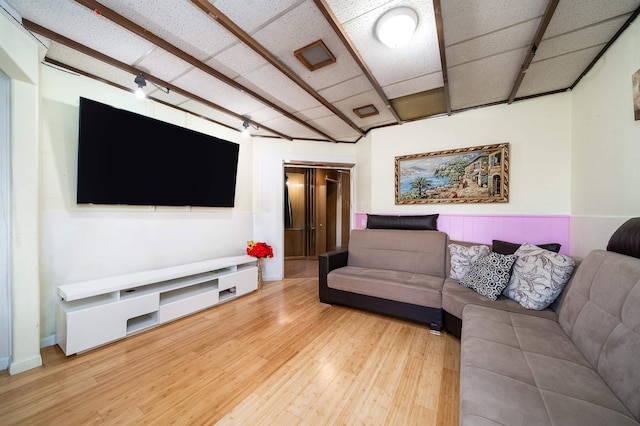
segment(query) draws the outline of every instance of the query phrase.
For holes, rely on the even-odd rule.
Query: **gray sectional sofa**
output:
[[[320,255],[320,300],[397,316],[426,324],[435,329],[442,326],[456,334],[461,325],[460,421],[465,425],[638,425],[640,417],[640,258],[640,219],[633,219],[614,234],[607,251],[595,250],[576,265],[571,278],[558,299],[548,309],[530,310],[503,296],[493,302],[449,277],[450,262],[447,235],[438,231],[375,229],[356,230],[352,232],[349,249]]]

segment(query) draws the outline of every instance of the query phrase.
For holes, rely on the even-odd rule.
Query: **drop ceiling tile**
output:
[[[344,24],[349,21],[357,18],[362,15],[370,12],[389,3],[389,0],[368,0],[364,2],[356,1],[332,0],[328,0],[327,2],[334,13],[339,22]]]
[[[415,78],[384,86],[383,89],[388,98],[391,99],[419,92],[430,90],[438,87],[442,87],[444,84],[442,73],[438,71],[430,74],[419,76]]]
[[[322,105],[316,107],[301,111],[294,112],[295,116],[303,120],[307,121],[323,117],[327,117],[333,115],[333,112],[324,106]]]
[[[193,112],[193,114],[206,117],[212,120],[237,130],[241,132],[243,128],[242,125],[242,120],[198,102],[190,100],[181,107]],[[252,134],[256,135],[257,134],[265,136],[272,136],[274,134],[260,126],[260,130],[256,131],[252,128]],[[257,120],[251,116],[252,120],[262,124],[262,120]],[[279,131],[279,129],[273,129]]]
[[[531,0],[526,2],[509,0],[447,0],[441,2],[443,19],[444,38],[447,45],[451,45],[475,38],[507,27],[541,17],[544,12],[547,2],[546,0]]]
[[[333,102],[350,97],[354,95],[368,91],[372,89],[372,86],[368,79],[363,75],[358,76],[322,90],[319,92],[322,97],[330,102]]]
[[[590,47],[596,45],[604,45],[611,39],[626,20],[625,16],[620,18],[611,20],[579,30],[548,38],[543,38],[537,51],[535,56],[534,61],[538,61]]]
[[[133,63],[153,48],[152,44],[136,36],[74,1],[38,0],[11,0],[11,4],[22,16],[44,27],[108,56],[128,64]],[[124,50],[122,46],[128,47]]]
[[[199,59],[204,60],[225,47],[236,42],[235,38],[227,31],[216,23],[214,19],[208,16],[197,7],[189,2],[170,0],[136,1],[103,0],[102,3],[122,15],[173,45]]]
[[[164,102],[180,107],[182,107],[182,104],[190,100],[190,99],[184,96],[173,91],[166,93],[160,89],[152,88],[147,92],[148,96],[149,96]]]
[[[47,53],[47,57],[90,74],[97,76],[107,81],[133,90],[137,87],[134,81],[135,75],[130,73],[108,65],[101,61],[60,44],[56,42],[52,42]]]
[[[353,140],[354,137],[359,137],[360,135],[353,129],[336,116],[330,116],[328,117],[320,118],[309,121],[312,125],[324,131],[338,141],[347,140]]]
[[[441,70],[440,56],[436,30],[434,12],[432,3],[418,0],[410,0],[402,1],[392,1],[370,13],[358,17],[344,24],[345,30],[381,86],[385,86]],[[388,47],[379,42],[374,35],[375,24],[381,15],[392,8],[400,5],[410,7],[418,13],[418,26],[414,35],[409,44],[403,47],[394,49]],[[402,66],[395,66],[391,64],[402,64]]]
[[[281,116],[262,123],[266,126],[277,130],[285,134],[295,136],[296,139],[326,139],[324,136],[295,121],[283,116]],[[332,134],[327,132],[330,136]]]
[[[138,69],[166,81],[170,82],[181,75],[192,69],[192,65],[159,48],[154,50],[135,66]]]
[[[252,72],[268,64],[260,55],[242,43],[237,43],[220,53],[206,62],[206,64],[227,76],[234,79],[246,73]]]
[[[374,90],[370,90],[370,91],[353,96],[335,103],[335,106],[338,108],[359,127],[366,124],[371,125],[375,123],[392,120],[394,120],[393,116],[386,106],[380,101],[378,95]],[[371,117],[359,118],[353,111],[353,109],[370,104],[374,105],[380,114]]]
[[[216,104],[239,114],[249,111],[257,110],[264,107],[262,103],[232,87],[214,78],[198,69],[194,69],[175,80],[173,84],[185,90]]]
[[[254,34],[254,38],[292,71],[316,90],[321,90],[355,77],[361,73],[357,65],[322,14],[311,0],[307,0]],[[336,58],[337,62],[314,71],[309,71],[294,55],[295,51],[318,40],[322,40]]]
[[[541,19],[537,18],[519,24],[488,33],[466,41],[450,45],[448,40],[445,37],[447,64],[450,67],[504,52],[529,46],[535,34]]]
[[[640,0],[617,0],[613,1],[591,0],[561,0],[545,33],[545,37],[551,37],[591,25],[598,22],[632,12],[640,6]]]
[[[271,0],[267,1],[261,0],[245,0],[241,1],[235,0],[216,0],[210,2],[219,10],[234,22],[247,33],[252,34],[257,30],[262,28],[265,24],[286,13],[291,9],[304,2],[304,0]]]
[[[319,102],[284,75],[273,67],[262,67],[235,80],[244,86],[269,99],[273,99],[274,103],[289,111],[302,110],[317,106]]]
[[[245,113],[244,115],[254,121],[260,123],[277,118],[282,116],[282,114],[269,107],[265,107],[258,110]]]
[[[526,54],[526,48],[505,53],[465,64],[460,66],[449,68],[448,72],[450,100],[452,111],[480,105],[507,100]]]
[[[571,86],[583,71],[604,46],[601,45],[545,60],[533,62],[528,69],[516,97],[527,96],[557,90],[565,89]]]

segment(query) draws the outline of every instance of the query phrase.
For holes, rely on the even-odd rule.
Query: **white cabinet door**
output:
[[[236,295],[240,295],[248,293],[257,289],[257,266],[252,266],[250,267],[244,268],[232,274],[223,276],[219,278],[219,290],[221,291],[236,287]]]
[[[100,306],[93,306],[87,309],[76,308],[67,312],[60,306],[63,312],[58,317],[66,322],[66,342],[63,348],[66,355],[70,355],[79,352],[125,337],[127,333],[127,320],[154,312],[159,309],[159,297],[157,293],[116,301]]]

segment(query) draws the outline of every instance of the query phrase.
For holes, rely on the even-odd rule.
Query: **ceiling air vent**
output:
[[[336,59],[326,46],[321,39],[295,51],[294,54],[310,71],[314,71],[318,69],[336,62]]]
[[[353,109],[354,113],[360,118],[363,118],[368,117],[379,114],[379,112],[374,105],[371,104],[359,107]]]

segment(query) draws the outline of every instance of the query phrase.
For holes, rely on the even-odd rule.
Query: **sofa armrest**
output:
[[[327,277],[328,273],[335,269],[342,267],[347,266],[348,256],[348,249],[340,249],[322,254],[318,255],[319,263],[319,298],[322,303],[330,303],[328,292]]]

